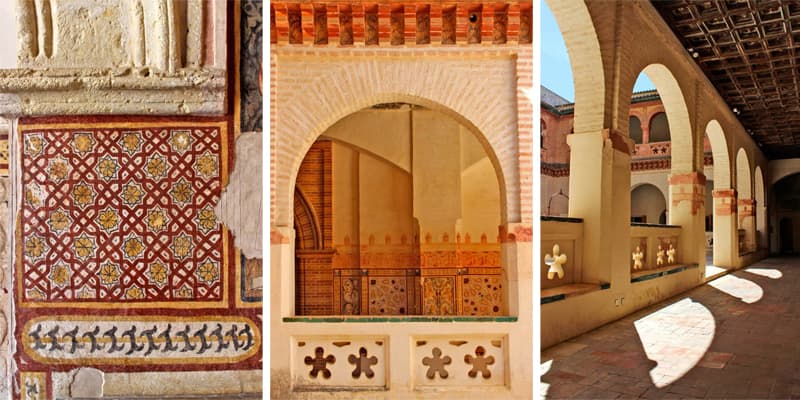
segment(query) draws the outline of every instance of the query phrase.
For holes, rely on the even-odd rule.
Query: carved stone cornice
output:
[[[0,93],[16,95],[20,102],[0,101],[0,115],[34,116],[76,114],[147,114],[151,115],[222,114],[226,113],[226,70],[206,68],[198,69],[180,69],[172,73],[156,72],[146,68],[68,69],[64,68],[44,69],[20,69],[0,70]]]

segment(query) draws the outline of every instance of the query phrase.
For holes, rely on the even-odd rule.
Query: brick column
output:
[[[272,326],[278,326],[281,322],[283,317],[293,316],[295,312],[294,308],[295,304],[294,237],[295,233],[292,227],[279,226],[271,228],[270,235],[270,293],[279,294],[279,301],[272,300],[267,302],[271,308],[271,320]]]
[[[629,264],[630,210],[630,165],[632,141],[618,132],[606,129],[600,132],[578,133],[567,136],[567,142],[570,146],[569,217],[583,218],[584,234],[583,259],[593,261],[584,266],[582,280],[591,283],[610,282],[613,287],[623,287],[630,284],[627,269]]]
[[[706,177],[698,171],[684,174],[673,174],[668,177],[669,187],[669,224],[681,226],[681,236],[679,240],[679,249],[683,249],[682,262],[691,264],[695,263],[699,264],[701,277],[705,272],[705,223],[704,219],[705,213],[705,191]]]
[[[752,199],[738,199],[737,206],[739,229],[745,229],[745,239],[744,243],[741,247],[740,252],[747,252],[754,251],[756,247],[755,244],[755,221],[754,217],[755,213],[755,201]]]
[[[735,266],[735,261],[738,256],[738,246],[736,243],[737,210],[736,201],[737,192],[733,189],[717,189],[712,192],[714,210],[713,211],[713,261],[714,265],[726,268],[730,268]]]

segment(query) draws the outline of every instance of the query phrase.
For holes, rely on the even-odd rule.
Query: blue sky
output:
[[[569,101],[574,103],[574,88],[571,68],[567,51],[560,31],[555,19],[546,2],[541,2],[541,58],[542,62],[541,71],[541,84]],[[644,74],[640,74],[634,88],[634,92],[655,89],[654,85]]]

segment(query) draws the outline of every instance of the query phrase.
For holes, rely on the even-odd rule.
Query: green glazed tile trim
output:
[[[663,276],[674,274],[689,269],[697,268],[700,266],[697,264],[690,264],[688,265],[681,265],[671,269],[664,271],[658,272],[651,274],[641,276],[631,279],[631,283],[641,282],[657,278]]]

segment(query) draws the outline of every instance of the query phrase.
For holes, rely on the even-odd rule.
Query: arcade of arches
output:
[[[800,223],[796,198],[800,168],[792,132],[797,98],[773,101],[773,91],[797,93],[797,82],[789,77],[797,70],[772,63],[769,48],[787,50],[785,39],[797,34],[794,28],[774,30],[766,26],[788,21],[798,10],[791,2],[751,3],[728,1],[700,2],[621,1],[617,2],[546,0],[564,37],[574,77],[575,102],[568,102],[542,87],[542,159],[541,316],[542,377],[540,395],[550,398],[680,397],[735,398],[787,398],[798,394],[775,367],[781,363],[798,364],[764,348],[793,346],[793,339],[777,332],[783,329],[769,320],[794,321],[797,302],[791,294],[797,262],[769,256],[798,253],[800,240],[795,229]],[[639,74],[646,74],[656,91],[631,94]],[[768,375],[750,366],[750,357],[759,357],[759,366],[776,373]],[[734,33],[732,26],[752,32],[749,39]],[[766,345],[762,337],[778,335]]]

